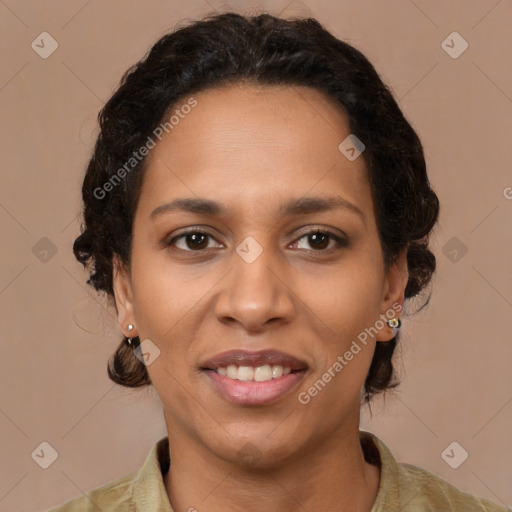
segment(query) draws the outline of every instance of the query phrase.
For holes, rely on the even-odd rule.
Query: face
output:
[[[198,104],[167,133],[147,157],[147,167],[135,215],[130,268],[116,268],[114,285],[120,325],[125,335],[138,336],[150,353],[160,352],[146,368],[162,401],[168,431],[173,443],[182,443],[224,460],[243,464],[245,451],[257,450],[259,465],[273,464],[299,456],[320,444],[358,430],[360,393],[370,365],[376,340],[389,341],[394,333],[381,319],[395,304],[402,304],[407,275],[404,255],[387,271],[384,264],[364,157],[349,161],[337,147],[350,133],[347,115],[320,91],[304,87],[239,85],[207,90],[193,96]],[[125,328],[130,322],[136,327],[130,334]]]

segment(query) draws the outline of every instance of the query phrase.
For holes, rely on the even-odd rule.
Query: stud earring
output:
[[[133,326],[134,325],[130,324],[127,327],[127,329],[130,333],[133,329]],[[132,338],[130,337],[128,337],[127,340],[128,345],[130,345],[131,347],[132,342]]]
[[[397,329],[397,330],[400,329],[401,325],[401,321],[400,318],[396,318],[396,317],[387,322],[387,323],[390,328]]]

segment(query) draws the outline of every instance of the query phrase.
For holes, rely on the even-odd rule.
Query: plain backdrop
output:
[[[113,384],[107,377],[106,362],[121,338],[112,309],[85,283],[87,275],[72,256],[72,242],[79,232],[80,188],[84,170],[97,134],[96,115],[116,87],[123,72],[144,55],[158,38],[184,21],[190,21],[216,9],[255,13],[264,10],[283,16],[314,16],[336,35],[362,50],[385,80],[424,144],[430,178],[441,202],[441,216],[432,243],[439,263],[431,301],[424,311],[405,318],[398,367],[403,382],[397,391],[363,410],[361,428],[374,432],[388,445],[399,460],[423,467],[465,490],[511,507],[512,356],[512,181],[511,164],[512,70],[510,66],[512,3],[506,0],[451,1],[397,0],[384,1],[330,0],[238,2],[151,0],[147,1],[49,0],[1,0],[0,5],[0,42],[3,60],[0,69],[1,166],[0,189],[0,334],[2,353],[0,360],[0,511],[30,512],[47,509],[139,468],[153,444],[166,434],[160,402],[153,390],[128,390]],[[453,443],[453,457],[469,456],[456,470],[449,466],[441,454]],[[48,469],[40,467],[36,455],[43,450],[58,457]]]

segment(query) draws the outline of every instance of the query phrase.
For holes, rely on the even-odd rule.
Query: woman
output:
[[[266,14],[252,17],[228,13],[208,17],[161,38],[142,61],[129,70],[100,115],[101,130],[83,185],[84,227],[73,248],[78,260],[92,269],[89,283],[114,299],[123,340],[108,366],[109,378],[126,387],[154,386],[162,401],[168,436],[156,443],[141,470],[123,477],[54,510],[193,511],[259,510],[274,511],[505,511],[502,507],[462,492],[423,469],[398,463],[377,436],[359,430],[360,405],[396,384],[392,361],[405,300],[418,296],[429,283],[436,265],[427,240],[438,216],[438,198],[429,185],[421,143],[371,64],[360,52],[331,35],[315,19],[283,20]]]

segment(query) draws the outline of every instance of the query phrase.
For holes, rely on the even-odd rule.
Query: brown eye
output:
[[[194,233],[185,236],[187,246],[193,250],[206,248],[208,244],[208,238],[207,240],[208,235],[200,233]]]
[[[171,246],[176,246],[178,249],[189,252],[197,252],[209,248],[208,244],[210,239],[214,240],[213,236],[205,232],[197,230],[191,230],[171,239],[166,245]]]
[[[329,242],[331,237],[327,234],[319,232],[317,233],[313,233],[308,235],[308,242],[316,249],[324,249],[328,248]]]
[[[297,248],[302,249],[319,252],[324,252],[328,253],[341,247],[347,247],[348,243],[347,241],[335,234],[329,231],[315,230],[303,234],[295,243],[297,244]],[[309,247],[300,246],[301,242],[304,238]]]

